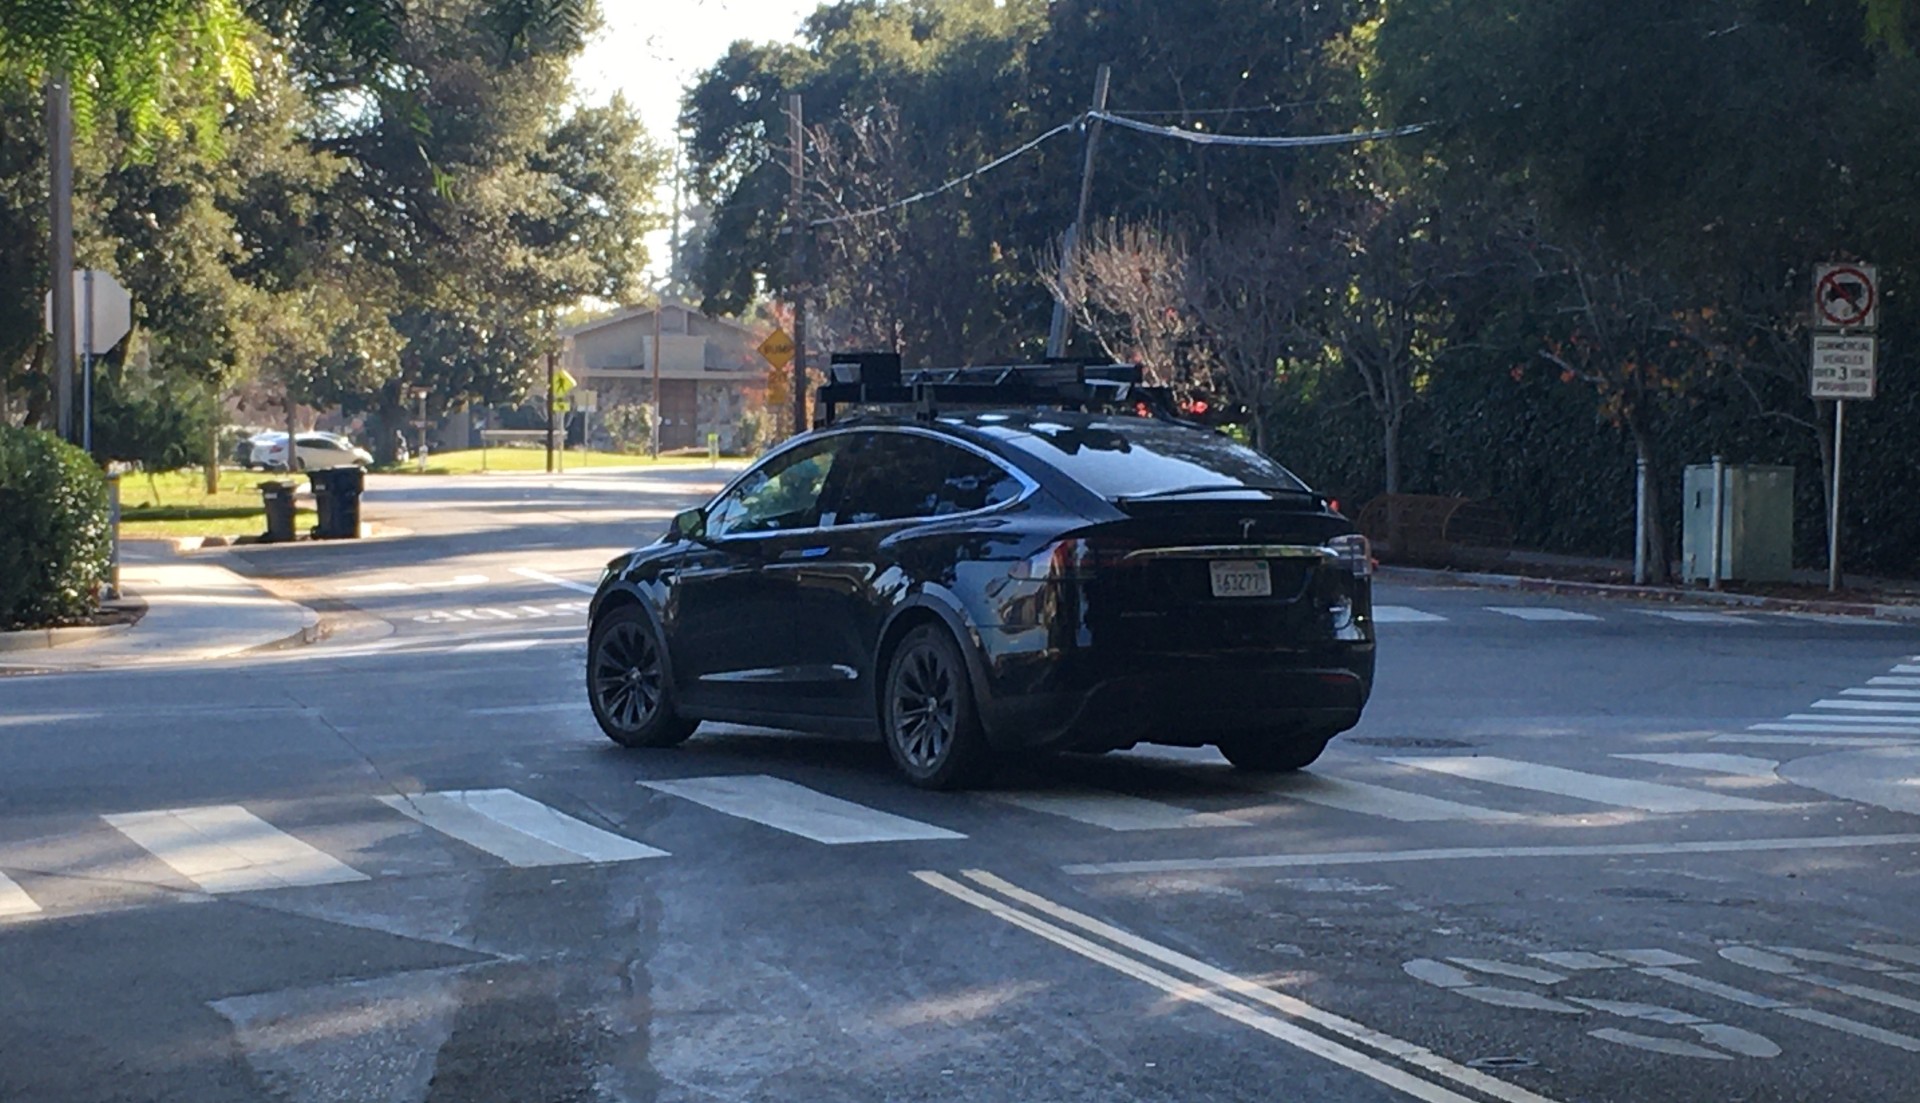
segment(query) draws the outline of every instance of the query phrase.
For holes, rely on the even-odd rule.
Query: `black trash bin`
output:
[[[295,519],[295,493],[298,483],[278,480],[258,483],[263,496],[267,528],[265,539],[269,543],[290,542],[296,540]]]
[[[308,473],[316,502],[317,522],[311,534],[317,539],[358,538],[360,530],[360,500],[364,486],[364,472],[356,465],[313,470]]]

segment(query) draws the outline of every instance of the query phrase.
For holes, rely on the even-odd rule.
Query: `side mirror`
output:
[[[704,511],[696,508],[680,512],[674,516],[671,530],[676,538],[697,541],[704,537],[706,529],[706,517]]]

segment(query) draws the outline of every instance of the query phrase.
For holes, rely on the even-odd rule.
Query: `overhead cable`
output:
[[[1160,137],[1182,140],[1195,144],[1264,148],[1291,148],[1332,146],[1408,136],[1426,130],[1426,124],[1414,124],[1382,130],[1303,136],[1257,136],[1216,134],[1158,125],[1104,111],[1088,112],[1089,117],[1118,126]]]
[[[1082,116],[1052,128],[1017,148],[961,176],[948,181],[934,188],[923,191],[896,201],[865,210],[809,221],[810,228],[850,221],[887,212],[935,197],[978,177],[1026,153],[1051,138],[1076,128],[1086,116]]]

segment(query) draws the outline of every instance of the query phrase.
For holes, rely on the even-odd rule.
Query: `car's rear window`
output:
[[[1029,421],[1016,432],[997,431],[987,426],[980,426],[1010,445],[1053,467],[1105,498],[1116,499],[1174,492],[1195,492],[1216,486],[1225,491],[1244,486],[1308,493],[1307,485],[1275,461],[1220,434],[1201,429],[1131,418],[1098,420]]]

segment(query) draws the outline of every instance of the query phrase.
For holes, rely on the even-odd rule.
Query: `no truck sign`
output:
[[[1815,272],[1814,297],[1814,320],[1816,328],[1834,328],[1852,330],[1873,330],[1877,324],[1880,297],[1875,266],[1865,264],[1838,263],[1818,265]]]

